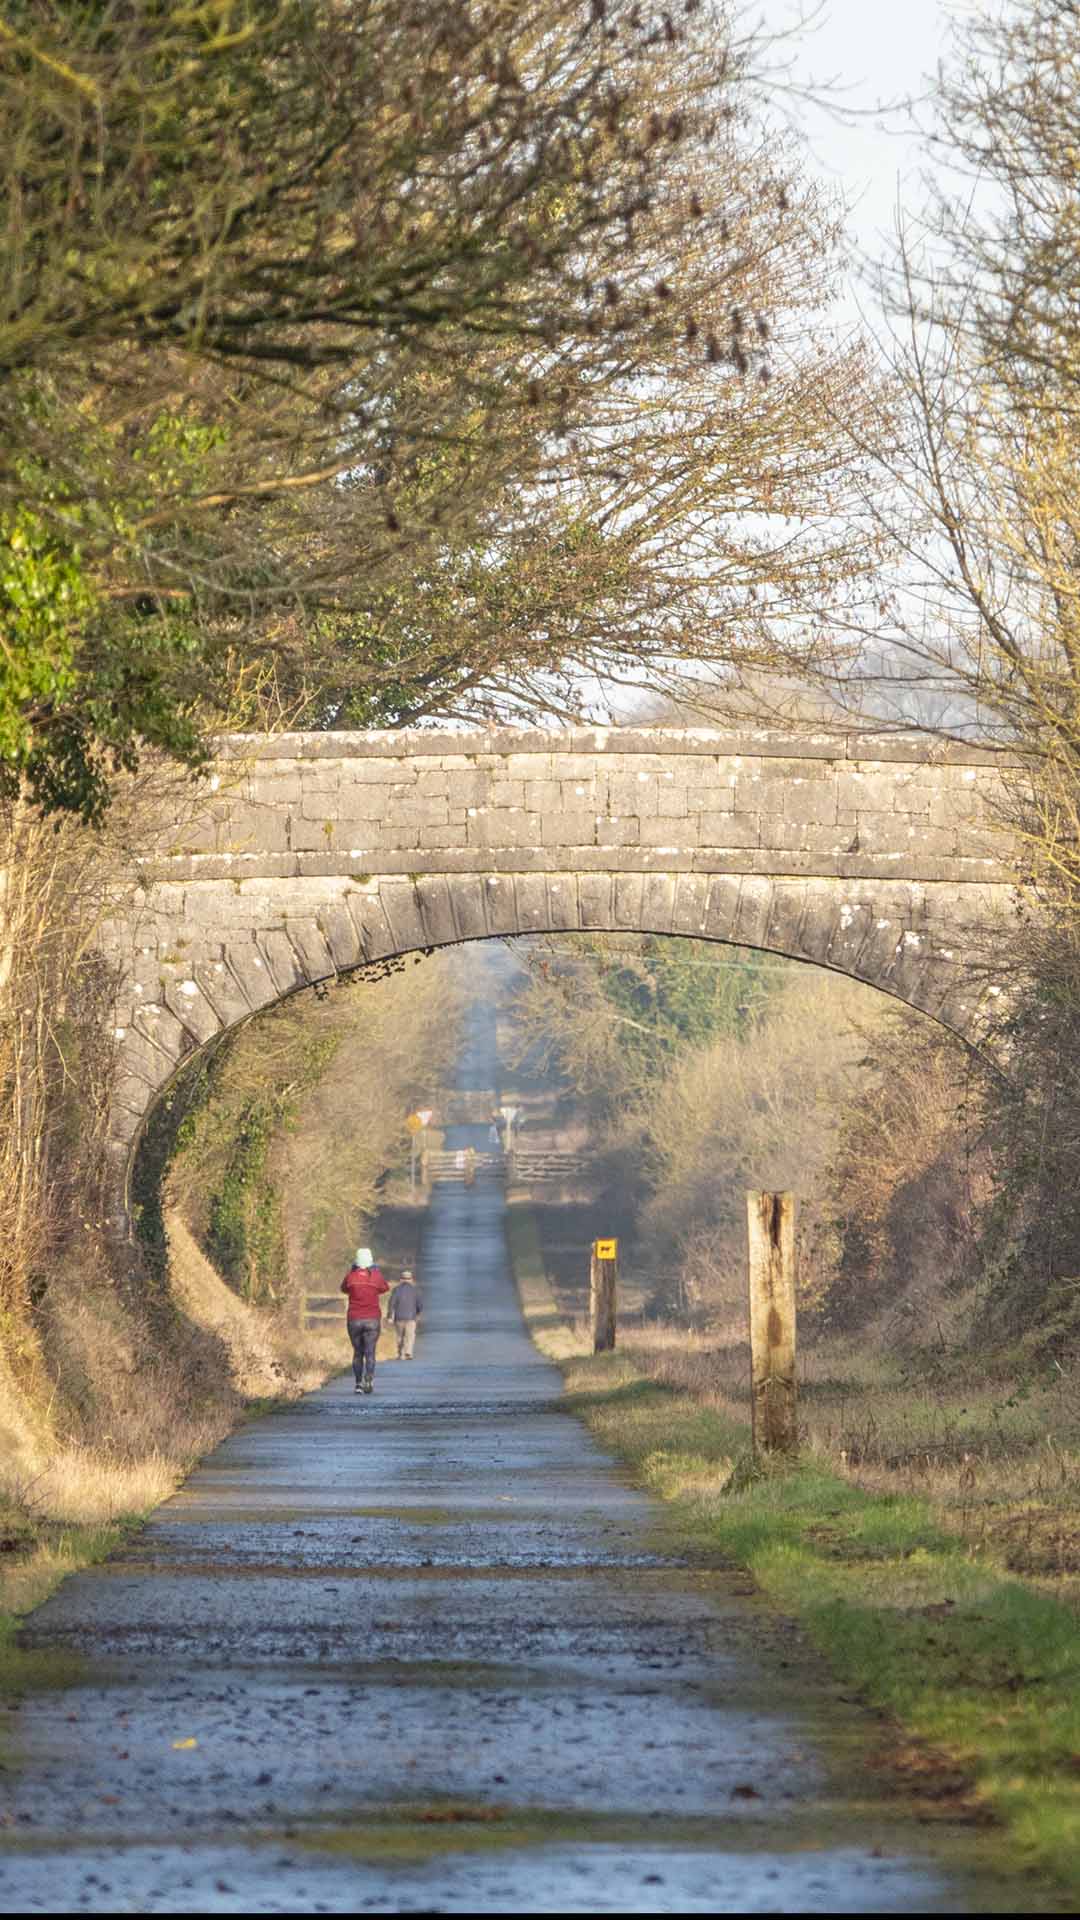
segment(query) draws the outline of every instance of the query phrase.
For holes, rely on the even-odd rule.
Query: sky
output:
[[[801,38],[792,69],[799,80],[835,81],[838,99],[859,115],[846,122],[812,106],[800,109],[797,116],[809,140],[813,162],[820,177],[838,187],[849,206],[848,226],[857,249],[862,255],[881,256],[894,230],[898,197],[907,212],[916,216],[926,197],[920,179],[927,163],[905,102],[926,102],[930,78],[948,49],[951,23],[972,8],[967,0],[823,0],[813,28]],[[782,28],[798,16],[792,0],[766,0],[746,18],[762,18],[767,27]],[[872,295],[853,278],[849,301],[872,305]],[[924,103],[922,118],[930,118]]]

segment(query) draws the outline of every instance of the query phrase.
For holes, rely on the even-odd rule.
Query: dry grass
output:
[[[38,1604],[67,1573],[103,1552],[116,1537],[116,1525],[144,1516],[172,1493],[198,1460],[214,1448],[249,1410],[270,1399],[291,1398],[318,1386],[343,1361],[340,1333],[306,1333],[291,1321],[238,1299],[206,1260],[178,1214],[168,1215],[172,1306],[158,1305],[158,1325],[126,1306],[108,1283],[84,1286],[47,1325],[43,1342],[49,1375],[64,1382],[64,1398],[48,1402],[19,1384],[9,1368],[0,1373],[0,1612],[18,1615]]]
[[[1056,1367],[1036,1378],[1003,1366],[995,1373],[978,1357],[938,1346],[927,1352],[901,1355],[848,1341],[818,1340],[800,1355],[800,1426],[804,1457],[873,1496],[910,1496],[927,1503],[936,1523],[978,1555],[983,1554],[1074,1603],[1080,1602],[1080,1379]],[[674,1326],[629,1324],[620,1330],[620,1346],[643,1377],[690,1397],[732,1421],[747,1421],[749,1357],[746,1341]]]

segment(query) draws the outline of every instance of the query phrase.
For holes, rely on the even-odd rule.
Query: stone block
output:
[[[735,774],[728,779],[690,784],[687,789],[688,807],[690,811],[733,812],[735,807]]]
[[[257,944],[279,995],[284,995],[307,983],[307,976],[301,959],[285,930],[279,927],[261,931],[257,936]]]
[[[860,810],[856,816],[857,844],[852,848],[853,852],[872,854],[888,853],[907,854],[912,850],[916,823],[907,815],[899,815],[889,811]]]
[[[460,822],[448,822],[442,825],[424,825],[419,830],[419,847],[424,848],[455,847],[467,845],[467,836],[465,823],[463,818]]]
[[[772,902],[764,936],[764,944],[767,949],[794,957],[802,957],[802,929],[808,903],[806,882],[788,877],[774,881]]]
[[[207,961],[193,968],[192,973],[203,994],[215,1012],[223,1028],[231,1026],[248,1015],[251,1009],[246,996],[223,958]]]
[[[900,773],[895,786],[893,804],[897,812],[925,818],[929,818],[932,795],[931,790],[923,783],[917,782],[904,771]]]
[[[191,1037],[188,1031],[165,1004],[162,999],[140,1008],[133,1017],[131,1025],[133,1031],[143,1035],[172,1063],[179,1061],[190,1051]]]
[[[455,876],[448,884],[459,936],[466,940],[483,936],[488,932],[484,904],[483,881],[472,875]]]
[[[416,784],[418,793],[427,797],[449,798],[449,773],[442,769],[432,769],[419,774]]]
[[[500,847],[528,847],[541,845],[541,823],[538,815],[521,810],[506,809],[493,812],[485,811],[469,816],[467,820],[467,837],[469,845],[481,848]]]
[[[568,852],[563,848],[548,849],[540,847],[486,849],[480,856],[482,863],[496,873],[530,873],[555,871],[565,866]],[[572,857],[578,865],[589,853],[591,849],[574,849]]]
[[[614,910],[614,882],[610,873],[587,873],[579,876],[578,889],[580,912],[580,923],[583,929],[610,930],[616,925]]]
[[[601,815],[595,819],[595,836],[597,844],[603,846],[630,846],[638,844],[640,840],[640,823],[637,817]]]
[[[113,1093],[114,1110],[121,1109],[140,1117],[147,1112],[155,1097],[159,1082],[147,1082],[141,1075],[135,1072],[122,1072],[116,1076]]]
[[[448,775],[447,799],[450,806],[467,808],[480,806],[487,791],[487,775],[474,769],[468,772],[453,771]]]
[[[921,786],[918,791],[926,795],[929,821],[932,825],[947,827],[951,826],[962,827],[985,818],[987,811],[987,797],[977,788],[936,790]]]
[[[771,878],[746,875],[741,883],[737,910],[731,936],[735,943],[750,946],[762,945],[768,925],[772,907],[774,883]]]
[[[380,887],[380,901],[393,938],[395,951],[403,953],[418,950],[427,944],[423,915],[414,883],[408,880],[385,880]]]
[[[162,994],[163,1000],[180,1024],[200,1046],[221,1031],[222,1023],[194,980],[189,977],[166,979]]]
[[[336,971],[332,954],[318,924],[313,918],[288,916],[286,930],[302,964],[306,978],[312,982],[324,979]]]
[[[760,845],[762,823],[758,814],[749,812],[719,813],[708,811],[696,815],[700,845],[727,848],[754,847]]]
[[[698,855],[694,850],[683,849],[673,852],[669,847],[630,846],[574,849],[574,862],[579,872],[593,872],[606,871],[613,873],[629,871],[650,872],[660,870],[671,872],[694,871]]]
[[[486,809],[499,808],[525,808],[525,781],[493,777],[483,803]],[[528,783],[534,787],[549,784],[535,781]]]
[[[277,990],[272,976],[264,958],[257,947],[252,933],[242,934],[238,932],[230,936],[225,946],[224,953],[229,969],[252,1010],[265,1006],[277,998]]]
[[[688,756],[679,763],[679,778],[689,787],[703,789],[707,792],[718,792],[733,789],[735,777],[735,767],[729,760],[719,760],[715,754]]]
[[[333,845],[344,853],[354,853],[366,862],[373,872],[379,867],[379,852],[400,853],[420,845],[420,824],[399,822],[391,826],[366,822],[355,822],[340,825]]]
[[[707,931],[709,882],[708,875],[680,874],[676,883],[672,928],[674,932],[697,938],[705,937]]]
[[[418,876],[415,885],[415,893],[425,936],[424,945],[440,945],[455,942],[459,936],[455,922],[450,884],[444,876]]]
[[[641,928],[645,878],[639,873],[619,873],[614,882],[614,916],[613,925],[617,928],[636,931]]]
[[[390,797],[382,818],[382,824],[388,829],[400,826],[417,826],[446,824],[448,820],[448,802],[443,798],[414,795],[409,797]]]
[[[808,825],[821,824],[835,826],[837,819],[837,794],[835,781],[831,778],[814,780],[795,778],[785,782],[783,793],[783,817],[788,822]]]
[[[756,815],[768,812],[783,816],[786,781],[782,778],[773,776],[771,767],[767,773],[739,774],[736,778],[734,788],[734,811],[736,815]]]
[[[301,804],[304,788],[304,783],[297,769],[278,766],[255,776],[248,784],[244,797],[256,804],[280,810]],[[339,777],[332,782],[327,781],[327,788],[331,790],[341,783]]]
[[[836,777],[836,793],[840,815],[855,814],[865,811],[889,813],[894,810],[901,770],[885,769],[870,767],[846,767],[839,770]]]
[[[697,815],[678,820],[658,815],[640,820],[639,838],[641,846],[666,847],[675,853],[695,848],[699,842],[699,820]],[[733,817],[724,815],[725,820]]]
[[[846,825],[790,822],[773,815],[764,815],[761,819],[761,844],[763,848],[779,848],[812,852],[829,852],[838,853],[848,850],[854,839],[856,828],[851,823]]]
[[[535,753],[509,752],[499,763],[499,774],[501,778],[512,781],[543,780],[555,777],[552,752],[548,750]]]
[[[309,819],[293,813],[288,834],[289,851],[325,851],[336,845],[347,843],[351,834],[355,833],[357,822],[339,821],[330,815],[317,819]],[[371,822],[362,823],[365,832],[377,831]]]
[[[687,788],[685,784],[669,783],[665,777],[659,781],[657,799],[659,816],[677,819],[684,818],[688,810]]]
[[[552,756],[552,777],[562,782],[576,783],[593,780],[600,776],[605,762],[595,754],[589,754],[554,752]]]
[[[512,874],[492,874],[484,879],[484,900],[488,931],[493,934],[513,934],[517,927],[517,913],[515,880]]]
[[[709,938],[721,940],[730,940],[738,908],[741,878],[727,874],[708,877],[707,884],[706,933]]]
[[[150,1086],[159,1087],[172,1075],[180,1053],[169,1054],[137,1030],[128,1027],[123,1030],[123,1038],[117,1041],[117,1058],[121,1071],[136,1074]]]
[[[548,908],[547,927],[553,931],[571,931],[580,927],[580,906],[577,875],[548,874],[546,881]]]
[[[306,796],[301,812],[303,818],[319,821],[329,819],[340,821],[366,820],[378,823],[386,817],[388,789],[369,785],[356,785],[343,789],[331,804],[327,804],[324,797]]]
[[[343,903],[329,903],[318,910],[318,924],[331,956],[335,968],[339,971],[345,971],[357,965],[363,958],[361,943],[356,927]]]
[[[521,783],[521,798],[517,801],[529,810],[550,817],[554,816],[573,804],[565,798],[564,783],[551,779],[547,780],[532,780]],[[499,803],[493,797],[493,804]]]
[[[842,881],[815,882],[815,899],[818,903],[813,916],[820,931],[811,957],[846,970],[852,970],[865,942],[872,932],[875,911],[871,903],[853,897],[852,889]]]
[[[548,887],[546,875],[521,875],[516,882],[516,930],[522,933],[545,931],[549,926],[549,906]]]
[[[952,836],[956,853],[967,859],[987,858],[1007,865],[1022,852],[1006,828],[987,822],[981,825],[964,825],[953,830]]]
[[[547,846],[590,846],[596,843],[596,815],[589,811],[570,812],[561,810],[541,817],[541,843]]]
[[[916,860],[928,854],[947,856],[957,851],[957,829],[950,827],[938,827],[909,815],[871,815],[860,812],[858,816],[859,849],[869,852],[899,852]]]
[[[381,886],[369,884],[347,889],[345,895],[345,903],[359,933],[361,947],[366,960],[380,958],[394,951],[394,940],[381,899]]]
[[[674,914],[676,881],[670,873],[655,872],[648,875],[643,889],[641,918],[643,931],[663,933],[671,933]]]
[[[343,791],[354,785],[364,784],[381,785],[395,785],[402,781],[402,758],[374,757],[361,760],[346,760],[343,764],[339,783]],[[302,777],[306,793],[313,773],[306,768]]]
[[[606,806],[606,786],[595,779],[575,781],[562,781],[558,783],[560,797],[559,804],[562,808],[572,811],[588,810],[595,813],[601,810],[601,798]]]
[[[607,775],[605,811],[611,816],[629,815],[642,819],[658,815],[658,783],[655,775],[635,772],[628,773],[612,772]]]
[[[165,859],[180,853],[192,853],[205,850],[215,851],[220,844],[222,836],[221,824],[208,813],[198,813],[178,823],[169,825],[153,835],[154,850]]]

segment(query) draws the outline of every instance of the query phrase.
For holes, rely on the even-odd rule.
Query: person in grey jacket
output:
[[[398,1358],[413,1359],[417,1322],[422,1312],[422,1304],[413,1273],[410,1269],[403,1269],[397,1286],[394,1291],[390,1305],[390,1317],[396,1328]]]

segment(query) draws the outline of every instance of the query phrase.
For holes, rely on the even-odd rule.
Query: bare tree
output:
[[[864,631],[861,659],[835,662],[832,686],[854,708],[863,697],[871,713],[1019,748],[1037,773],[1034,811],[1018,799],[1017,823],[1029,836],[1033,858],[1064,871],[1076,842],[1075,786],[1080,754],[1080,524],[1075,479],[1080,453],[1080,244],[1076,224],[1080,106],[1080,38],[1075,0],[1038,0],[965,20],[953,60],[940,78],[933,145],[940,183],[921,231],[907,227],[889,294],[896,321],[897,371],[907,408],[878,450],[876,515],[895,532],[904,560],[881,599],[874,633]]]

